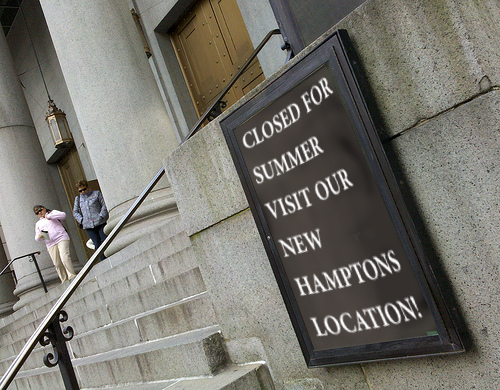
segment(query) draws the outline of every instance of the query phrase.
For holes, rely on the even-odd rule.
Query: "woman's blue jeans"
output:
[[[96,251],[98,248],[106,238],[107,237],[105,233],[104,232],[104,228],[106,225],[106,223],[102,224],[93,228],[85,229],[87,232],[94,245]],[[105,260],[104,252],[101,256],[101,260]]]

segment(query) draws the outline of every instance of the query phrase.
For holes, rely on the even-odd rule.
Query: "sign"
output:
[[[411,221],[405,221],[404,204],[398,201],[399,193],[368,112],[360,94],[343,46],[347,37],[344,32],[336,32],[332,37],[290,69],[262,92],[226,118],[221,123],[284,299],[309,366],[354,362],[403,356],[462,351],[462,347],[443,304],[431,290],[428,278],[422,266],[426,261],[413,232]]]

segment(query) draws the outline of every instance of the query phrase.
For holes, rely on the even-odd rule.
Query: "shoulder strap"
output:
[[[61,225],[66,232],[68,234],[69,234],[66,228],[62,222],[61,220],[57,219],[57,220]]]

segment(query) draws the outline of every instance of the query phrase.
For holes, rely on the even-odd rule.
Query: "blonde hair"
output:
[[[77,189],[78,188],[81,187],[88,187],[88,182],[86,180],[82,179],[83,180],[79,180],[76,184]]]

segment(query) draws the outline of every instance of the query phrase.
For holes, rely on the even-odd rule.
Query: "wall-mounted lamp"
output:
[[[50,130],[54,145],[56,149],[67,149],[73,145],[73,138],[66,118],[66,114],[61,110],[59,109],[51,98],[45,81],[41,66],[31,35],[23,10],[21,7],[20,1],[18,1],[19,9],[22,15],[33,50],[47,95],[48,99],[48,111],[45,118]],[[58,156],[62,155],[58,152]]]

